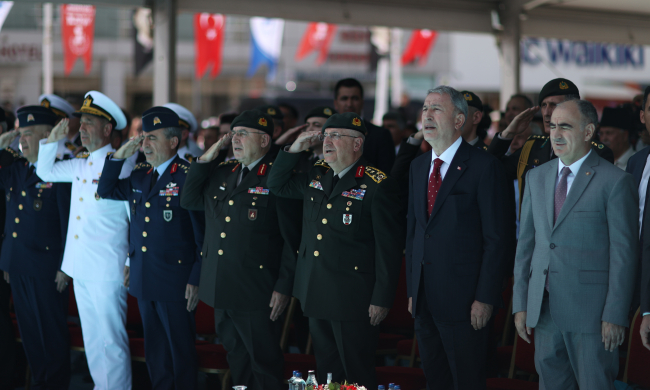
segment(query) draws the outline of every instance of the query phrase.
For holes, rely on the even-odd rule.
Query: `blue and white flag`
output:
[[[2,27],[14,3],[13,1],[0,1],[0,31]]]
[[[268,68],[267,80],[271,80],[275,78],[277,66],[281,52],[284,24],[284,20],[276,18],[271,19],[258,17],[254,17],[250,19],[251,39],[251,59],[247,75],[247,77],[252,77],[262,64],[266,64]]]

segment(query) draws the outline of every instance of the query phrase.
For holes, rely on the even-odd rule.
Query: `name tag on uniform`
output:
[[[262,187],[257,187],[253,188],[249,188],[247,193],[251,194],[268,195],[270,191],[269,189],[265,189]]]
[[[362,200],[365,195],[366,191],[367,190],[356,189],[352,189],[348,191],[343,191],[342,196],[355,199],[358,200]]]
[[[42,183],[37,183],[36,186],[37,189],[49,189],[53,187],[53,183],[51,182],[40,182]]]
[[[308,186],[322,191],[323,190],[321,182],[317,180],[312,180],[312,182]]]

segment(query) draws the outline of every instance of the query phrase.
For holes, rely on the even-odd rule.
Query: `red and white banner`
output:
[[[62,40],[64,56],[64,75],[69,75],[78,57],[82,57],[85,65],[85,74],[89,74],[92,64],[92,53],[94,33],[95,7],[90,5],[62,4],[61,9]]]
[[[296,52],[296,61],[300,61],[303,59],[313,51],[318,51],[319,54],[316,60],[316,64],[319,65],[323,64],[327,58],[331,44],[337,28],[337,25],[318,22],[310,22]]]
[[[226,16],[221,14],[197,13],[194,16],[195,48],[195,65],[196,77],[199,79],[203,77],[210,63],[213,65],[209,77],[214,78],[220,73],[222,65],[222,55],[224,30]]]
[[[413,30],[412,34],[401,59],[403,66],[417,60],[418,60],[420,66],[425,65],[427,61],[429,52],[433,46],[437,37],[437,32],[432,30],[422,29],[424,30]]]

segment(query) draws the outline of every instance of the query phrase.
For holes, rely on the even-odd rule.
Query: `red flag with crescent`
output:
[[[296,53],[295,61],[300,61],[314,51],[318,51],[318,56],[316,60],[316,64],[319,65],[323,64],[327,58],[331,44],[337,28],[337,25],[319,22],[310,22],[302,38]]]
[[[220,73],[222,65],[222,55],[224,30],[226,17],[222,14],[196,13],[194,17],[195,49],[195,66],[196,76],[198,79],[202,78],[205,74],[209,65],[212,64],[212,69],[209,77],[214,78]]]
[[[78,57],[82,57],[85,65],[85,74],[89,75],[92,64],[92,54],[94,34],[95,6],[88,5],[68,4],[63,4],[61,7],[61,17],[62,39],[64,58],[64,75],[69,75]]]
[[[418,60],[419,67],[425,65],[427,61],[429,52],[434,45],[437,37],[437,32],[432,30],[422,29],[424,30],[413,30],[412,34],[404,52],[401,61],[404,66],[416,60]]]

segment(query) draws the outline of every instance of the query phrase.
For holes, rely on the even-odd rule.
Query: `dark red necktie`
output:
[[[429,178],[427,198],[427,205],[428,217],[430,217],[432,213],[435,203],[436,198],[442,181],[440,169],[443,162],[441,159],[434,159],[434,167]]]

